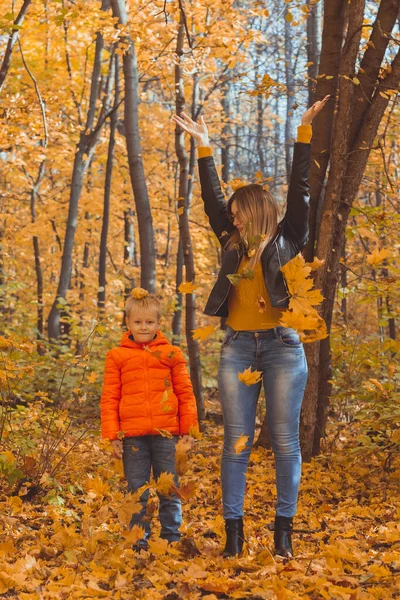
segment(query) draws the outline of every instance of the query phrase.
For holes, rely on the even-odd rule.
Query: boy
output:
[[[134,492],[149,481],[151,467],[156,481],[162,472],[174,473],[177,482],[175,467],[175,446],[178,435],[188,434],[191,427],[198,424],[195,398],[184,358],[181,349],[171,345],[159,330],[161,308],[159,299],[142,288],[134,288],[126,303],[126,323],[129,331],[124,334],[120,345],[107,353],[101,404],[102,437],[110,439],[116,457],[123,459],[124,473],[128,483],[128,492]],[[180,540],[179,528],[182,520],[181,503],[177,496],[168,497],[160,495],[159,515],[161,526],[160,537],[171,542]],[[144,527],[145,537],[136,544],[136,549],[147,549],[151,523],[145,518],[148,495],[148,490],[141,495],[142,510],[132,516],[130,526],[137,525]],[[169,431],[173,437],[162,437],[160,430]],[[123,441],[118,438],[123,431]]]

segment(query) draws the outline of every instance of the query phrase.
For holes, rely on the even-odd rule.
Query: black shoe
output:
[[[276,555],[288,558],[292,558],[294,557],[291,538],[293,526],[293,518],[286,517],[280,516],[275,517],[274,531],[274,535],[275,553]]]
[[[132,550],[135,552],[139,552],[142,550],[147,551],[149,547],[148,541],[146,539],[142,539],[132,545]]]
[[[226,544],[223,553],[223,558],[240,555],[242,551],[244,541],[243,522],[242,517],[237,519],[226,519],[225,522],[226,540]]]

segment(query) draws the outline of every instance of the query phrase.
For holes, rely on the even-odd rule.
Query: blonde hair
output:
[[[237,229],[232,232],[225,246],[226,249],[230,249],[243,240],[248,250],[248,254],[251,258],[250,263],[252,267],[259,260],[264,249],[274,236],[277,230],[278,224],[278,206],[271,193],[258,184],[250,184],[238,188],[232,195],[228,201],[227,206],[228,215],[232,215],[232,203],[235,202],[239,216],[242,222],[246,224],[246,229],[245,233],[242,237]]]
[[[126,317],[129,318],[131,312],[135,310],[144,311],[148,311],[155,310],[157,314],[157,318],[160,319],[161,315],[161,303],[159,298],[155,294],[151,294],[141,288],[134,288],[129,296],[126,301],[125,305],[125,309]]]

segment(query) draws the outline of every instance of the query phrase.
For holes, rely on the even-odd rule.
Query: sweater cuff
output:
[[[297,142],[305,143],[309,144],[311,142],[312,132],[312,126],[310,125],[300,125],[297,130]]]
[[[197,148],[198,152],[198,159],[210,156],[212,156],[212,151],[211,147],[207,146],[200,146]]]

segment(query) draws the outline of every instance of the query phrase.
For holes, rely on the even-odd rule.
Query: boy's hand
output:
[[[323,108],[330,97],[330,95],[327,95],[320,101],[315,102],[304,114],[302,118],[301,124],[304,125],[311,125],[313,119]]]
[[[122,459],[123,451],[123,446],[122,441],[117,439],[118,440],[113,440],[111,441],[111,445],[113,449],[113,453],[116,458],[121,459]]]

